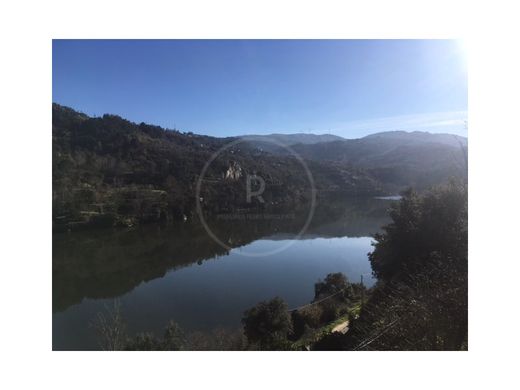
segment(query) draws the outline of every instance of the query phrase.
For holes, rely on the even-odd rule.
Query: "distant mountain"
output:
[[[342,137],[330,134],[326,134],[298,133],[292,134],[280,134],[258,135],[248,135],[240,137],[239,138],[247,139],[250,142],[260,142],[258,143],[269,142],[273,140],[278,143],[284,145],[289,146],[297,144],[315,144],[319,143],[336,141],[345,140]]]
[[[280,148],[282,148],[287,152],[286,147],[291,147],[298,144],[308,145],[312,145],[329,142],[340,141],[346,140],[344,138],[330,134],[322,134],[320,135],[308,133],[296,133],[294,134],[280,134],[258,135],[246,135],[240,137],[245,143],[256,149],[272,153],[278,153]]]
[[[452,134],[440,133],[433,133],[417,131],[412,132],[400,131],[390,131],[386,132],[382,132],[369,135],[362,139],[369,140],[392,141],[401,143],[402,144],[414,144],[437,143],[457,147],[463,146],[467,147],[467,139],[468,138]]]
[[[345,167],[353,166],[367,170],[372,176],[387,186],[397,189],[407,186],[415,187],[421,189],[444,182],[452,177],[467,177],[467,138],[448,134],[433,134],[425,132],[414,132],[394,131],[374,134],[358,139],[343,140],[305,145],[301,143],[290,147],[304,159],[337,164]],[[272,149],[272,153],[285,154],[289,152],[283,148]]]

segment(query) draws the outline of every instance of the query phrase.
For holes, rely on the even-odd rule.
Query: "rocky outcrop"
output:
[[[238,162],[232,162],[226,172],[225,177],[226,180],[238,180],[242,175],[242,169]]]

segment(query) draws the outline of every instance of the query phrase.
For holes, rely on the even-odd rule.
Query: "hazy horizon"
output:
[[[391,129],[389,130],[384,130],[369,132],[359,137],[350,137],[338,134],[327,132],[312,131],[278,132],[248,133],[240,133],[220,136],[216,135],[207,134],[200,132],[191,132],[194,134],[219,138],[233,137],[256,136],[283,135],[285,136],[296,135],[330,135],[340,137],[346,139],[356,139],[382,133],[393,132],[420,133],[437,134],[454,135],[467,138],[467,134],[458,134],[454,132],[436,132],[425,130],[415,130]],[[67,106],[58,102],[52,102],[55,104],[72,109],[78,112],[86,115],[90,117],[101,117],[106,114],[119,116],[136,124],[143,123],[154,126],[160,126],[155,123],[138,121],[133,121],[117,113],[106,112],[99,115],[90,115],[79,108]],[[161,126],[162,127],[166,130],[174,131],[175,130],[185,133],[189,133],[190,131],[179,128],[169,128]]]

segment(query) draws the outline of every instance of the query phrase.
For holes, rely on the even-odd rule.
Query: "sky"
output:
[[[336,134],[350,139],[382,131],[399,130],[457,134],[467,136],[467,65],[464,47],[460,41],[448,40],[53,40],[53,101],[93,116],[100,116],[106,113],[119,115],[134,122],[144,122],[164,127],[221,137],[249,134],[294,133]]]

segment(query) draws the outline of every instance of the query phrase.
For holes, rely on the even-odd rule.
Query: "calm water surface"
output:
[[[295,240],[306,216],[296,213],[293,219],[239,222],[221,221],[210,225],[215,234],[233,249],[227,250],[216,244],[199,224],[190,222],[177,226],[165,228],[146,226],[130,230],[106,230],[53,235],[53,349],[98,349],[98,343],[95,332],[91,325],[97,314],[113,303],[115,299],[119,300],[130,334],[147,331],[160,335],[169,320],[173,319],[186,331],[210,331],[218,328],[239,329],[243,312],[260,301],[280,295],[291,308],[310,302],[313,298],[314,284],[331,272],[343,272],[352,281],[359,281],[361,274],[369,287],[374,283],[367,255],[371,250],[372,235],[388,222],[387,209],[391,203],[387,200],[360,199],[318,206],[314,218],[305,235]],[[284,250],[268,256],[252,257],[244,254],[271,252],[286,246]]]

